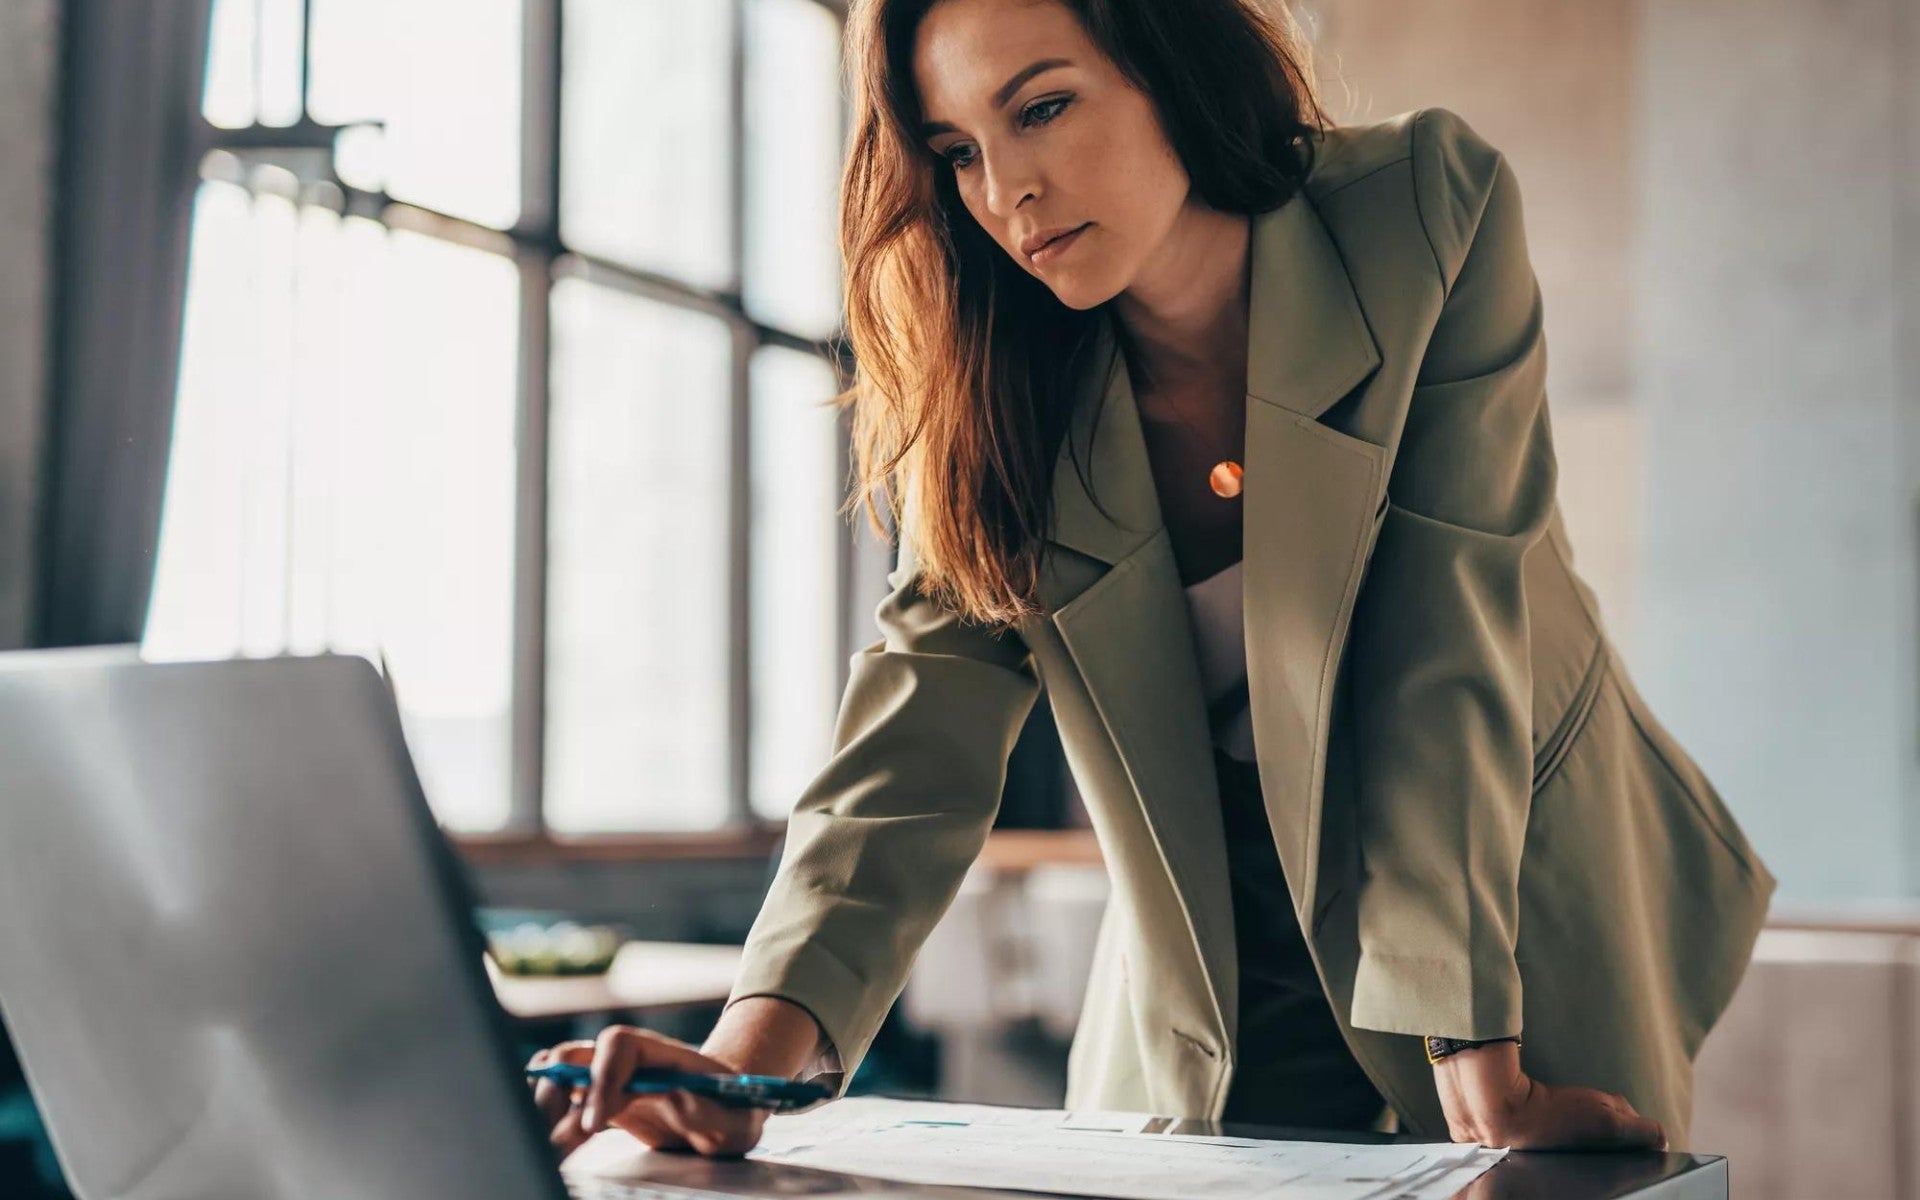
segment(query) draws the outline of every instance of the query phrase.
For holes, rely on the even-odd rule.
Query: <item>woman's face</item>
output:
[[[1150,99],[1132,86],[1089,38],[1070,9],[1056,0],[937,0],[918,26],[912,60],[928,147],[944,161],[972,218],[1024,269],[1044,282],[1062,302],[1075,309],[1089,309],[1124,291],[1172,227],[1189,195],[1189,179],[1161,128]],[[1031,240],[1077,226],[1079,233],[1034,257]]]

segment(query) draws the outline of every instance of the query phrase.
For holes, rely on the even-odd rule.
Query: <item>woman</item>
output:
[[[541,1091],[561,1146],[611,1122],[653,1145],[738,1154],[757,1140],[761,1118],[686,1096],[622,1098],[617,1086],[640,1063],[825,1076],[843,1088],[987,834],[1013,739],[1044,686],[1114,883],[1070,1065],[1067,1104],[1332,1128],[1394,1128],[1512,1147],[1684,1145],[1693,1055],[1741,976],[1774,884],[1705,777],[1647,710],[1608,641],[1561,524],[1544,381],[1543,317],[1512,169],[1465,121],[1441,107],[1335,128],[1313,100],[1296,37],[1246,0],[872,0],[848,18],[859,122],[843,184],[850,329],[863,371],[851,393],[868,515],[877,482],[900,517],[900,563],[876,615],[883,637],[855,656],[829,763],[795,804],[784,862],[749,939],[735,994],[701,1050],[628,1026],[542,1053],[594,1064],[599,1082],[574,1098]]]

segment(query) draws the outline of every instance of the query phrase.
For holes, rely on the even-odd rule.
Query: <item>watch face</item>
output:
[[[1448,1056],[1461,1050],[1496,1044],[1502,1042],[1512,1042],[1517,1046],[1522,1044],[1522,1038],[1517,1035],[1481,1040],[1452,1039],[1430,1035],[1424,1038],[1429,1063],[1436,1063]]]

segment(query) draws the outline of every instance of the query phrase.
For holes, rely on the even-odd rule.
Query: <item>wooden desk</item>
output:
[[[721,1003],[729,996],[742,954],[740,946],[662,942],[628,941],[619,949],[607,973],[590,976],[514,976],[501,972],[490,956],[483,956],[488,974],[503,1008],[517,1018],[532,1020],[578,1018],[629,1012],[642,1012]]]
[[[990,832],[978,862],[1000,873],[1015,874],[1031,870],[1036,866],[1065,864],[1080,865],[1099,865],[1104,861],[1096,839],[1091,829],[1043,830],[1002,829]]]
[[[667,1188],[700,1189],[696,1194],[763,1198],[860,1194],[863,1200],[1045,1200],[1049,1193],[895,1183],[819,1169],[764,1163],[749,1159],[710,1159],[686,1152],[654,1152],[622,1131],[612,1130],[596,1135],[567,1158],[562,1172],[571,1178],[605,1180],[634,1185],[663,1184],[657,1194],[636,1189],[639,1195],[667,1195]],[[1729,1200],[1728,1160],[1720,1156],[1653,1152],[1619,1153],[1513,1152],[1455,1196],[1455,1200]],[[1343,1134],[1247,1124],[1163,1119],[1148,1127],[1148,1134],[1170,1133],[1378,1143],[1423,1141],[1410,1135]]]

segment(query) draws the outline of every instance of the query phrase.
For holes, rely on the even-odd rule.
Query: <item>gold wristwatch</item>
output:
[[[1429,1064],[1437,1064],[1443,1059],[1461,1050],[1508,1041],[1520,1045],[1521,1039],[1518,1034],[1504,1037],[1480,1040],[1468,1040],[1431,1036],[1425,1038],[1426,1054]]]

